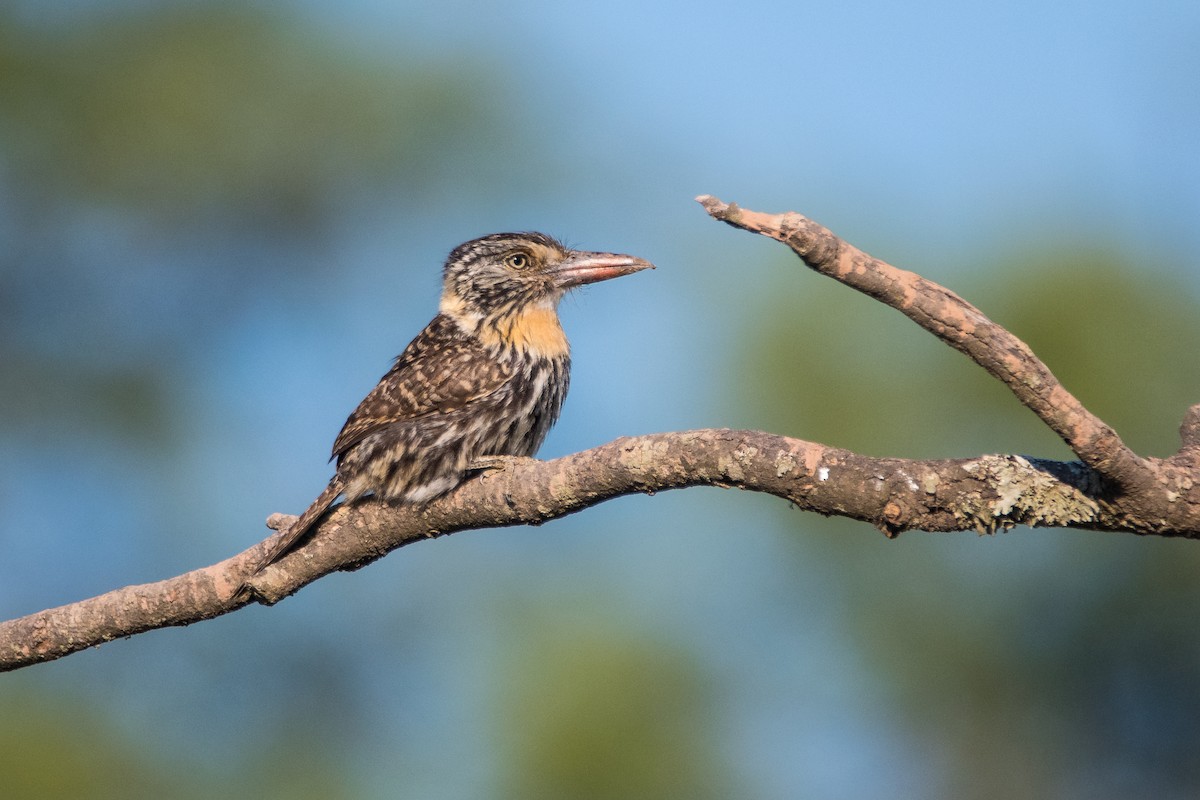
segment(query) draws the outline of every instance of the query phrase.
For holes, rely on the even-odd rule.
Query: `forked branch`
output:
[[[1079,459],[1115,488],[1130,490],[1141,486],[1151,473],[1150,465],[1126,446],[1114,430],[1084,407],[1060,382],[1023,341],[985,316],[981,311],[945,287],[875,258],[835,236],[831,231],[795,212],[773,215],[745,210],[706,194],[697,198],[710,215],[733,226],[774,238],[788,245],[809,267],[891,306],[946,343],[959,350],[1009,387],[1015,396],[1066,442]]]
[[[463,530],[539,523],[569,514],[621,495],[703,485],[741,488],[777,495],[802,510],[863,520],[891,536],[908,529],[988,532],[1017,525],[1069,527],[1200,538],[1200,405],[1191,407],[1181,427],[1182,449],[1169,459],[1141,458],[1068,392],[1023,342],[948,289],[870,257],[799,214],[771,215],[748,211],[704,195],[699,200],[715,219],[786,242],[808,266],[892,306],[963,353],[1000,380],[1070,446],[1083,463],[1039,461],[1012,455],[933,461],[871,458],[828,446],[756,431],[702,430],[627,438],[549,462],[523,460],[484,475],[425,507],[395,506],[369,501],[337,508],[324,519],[309,542],[256,576],[254,571],[271,538],[225,561],[166,580],[123,589],[0,624],[0,671],[52,660],[119,637],[215,617],[254,602],[272,604],[332,571],[355,569],[409,543]],[[284,530],[293,518],[275,514],[268,524]]]

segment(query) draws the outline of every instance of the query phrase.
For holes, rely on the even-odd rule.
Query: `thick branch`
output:
[[[111,640],[162,627],[189,624],[233,611],[254,600],[272,604],[332,571],[360,567],[405,544],[462,530],[545,522],[623,495],[701,485],[737,487],[783,497],[800,509],[864,520],[891,535],[910,528],[938,531],[974,530],[988,532],[1018,524],[1118,528],[1122,519],[1101,509],[1088,495],[1095,488],[1093,474],[1082,465],[1030,461],[1017,456],[989,456],[973,459],[934,461],[871,458],[835,448],[761,432],[716,429],[620,439],[597,448],[547,462],[526,460],[484,475],[423,509],[368,501],[339,508],[327,516],[310,542],[251,580],[256,598],[237,590],[250,576],[269,540],[220,563],[167,580],[115,590],[101,596],[0,623],[0,671],[58,658]],[[292,517],[274,516],[272,527],[284,528]]]
[[[934,461],[871,458],[822,445],[755,431],[705,430],[629,438],[549,462],[526,460],[468,482],[453,493],[424,507],[361,503],[336,509],[323,520],[312,540],[260,574],[253,574],[270,539],[224,562],[163,581],[116,590],[100,596],[0,624],[0,671],[47,661],[120,637],[220,616],[255,601],[272,604],[331,571],[357,568],[406,543],[468,529],[541,523],[622,495],[701,485],[735,487],[782,496],[800,509],[867,521],[892,536],[906,529],[989,532],[1018,524],[1074,527],[1200,538],[1200,404],[1190,409],[1180,429],[1183,447],[1170,459],[1141,459],[1064,388],[1026,345],[948,289],[870,257],[799,214],[768,215],[742,210],[704,195],[700,200],[714,218],[785,241],[810,267],[891,305],[987,369],[1069,444],[1084,463],[1045,462],[1010,456]],[[294,518],[276,514],[268,524],[281,530]]]
[[[697,199],[711,216],[734,226],[774,238],[788,245],[812,269],[892,306],[943,341],[962,352],[1008,386],[1015,396],[1065,441],[1075,454],[1107,481],[1123,491],[1142,491],[1152,482],[1150,465],[1126,446],[1114,430],[1085,408],[1058,380],[1026,344],[955,293],[912,272],[902,270],[869,255],[836,236],[831,231],[795,212],[774,215],[746,210],[704,194]]]

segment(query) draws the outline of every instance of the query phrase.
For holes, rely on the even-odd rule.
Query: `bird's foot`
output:
[[[538,461],[534,458],[523,456],[499,455],[479,456],[468,465],[468,470],[485,472],[497,470],[502,470],[525,463]]]

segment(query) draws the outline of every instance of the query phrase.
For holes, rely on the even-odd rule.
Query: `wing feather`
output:
[[[440,314],[411,342],[392,367],[349,417],[334,444],[332,458],[337,458],[370,435],[397,423],[416,420],[429,415],[450,413],[493,394],[513,377],[512,366],[490,355],[476,339],[466,336],[453,321]]]

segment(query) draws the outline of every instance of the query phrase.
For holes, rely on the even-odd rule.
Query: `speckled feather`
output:
[[[569,385],[570,351],[556,314],[557,303],[568,288],[652,266],[625,255],[574,252],[542,233],[489,235],[460,245],[447,258],[440,312],[406,349],[348,419],[333,446],[336,474],[319,497],[290,528],[273,543],[259,564],[261,570],[292,548],[342,494],[350,502],[368,494],[392,501],[425,503],[455,488],[470,476],[470,465],[485,456],[532,456],[559,415]]]
[[[513,364],[489,357],[476,337],[469,336],[448,316],[439,314],[396,359],[394,365],[348,418],[333,446],[332,457],[341,460],[352,447],[391,424],[421,420],[431,415],[451,413],[492,394],[510,380],[517,371]]]
[[[499,455],[529,456],[535,453],[558,416],[569,385],[569,352],[554,358],[533,357],[516,349],[490,350],[444,314],[438,316],[408,347],[393,367],[350,417],[333,446],[347,501],[372,492],[392,501],[426,502],[452,489],[466,477],[468,465],[482,456]]]

